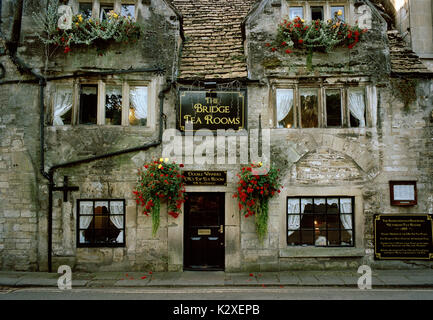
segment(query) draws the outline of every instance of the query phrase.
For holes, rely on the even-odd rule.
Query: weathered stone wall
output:
[[[89,270],[104,269],[103,265],[113,265],[105,269],[122,268],[137,265],[141,268],[154,266],[154,270],[167,269],[167,235],[162,232],[167,229],[163,222],[159,236],[162,240],[149,239],[148,229],[150,222],[139,214],[131,195],[136,180],[136,170],[144,161],[160,155],[162,150],[155,150],[115,158],[57,171],[54,178],[57,184],[62,185],[63,175],[68,175],[72,184],[80,185],[80,192],[69,194],[68,202],[64,203],[60,193],[54,192],[53,215],[53,265],[66,261],[78,269]],[[47,180],[40,175],[39,85],[35,84],[1,84],[0,128],[1,132],[0,173],[0,269],[31,270],[47,270],[47,241],[48,191]],[[145,73],[138,75],[140,80],[158,82],[152,88],[154,115],[153,128],[159,126],[159,99],[155,97],[166,83],[177,76],[179,48],[181,42],[179,17],[165,1],[146,1],[140,8],[137,20],[143,25],[144,35],[136,44],[114,43],[107,48],[106,55],[99,56],[94,48],[73,48],[69,54],[64,54],[62,49],[45,48],[36,35],[39,31],[33,20],[33,12],[44,12],[47,1],[25,1],[22,20],[18,55],[29,67],[46,76],[71,74],[77,71],[91,71],[162,67],[165,71],[164,75]],[[136,147],[157,139],[157,130],[127,127],[109,128],[103,126],[79,127],[51,127],[50,100],[55,90],[55,83],[49,81],[45,91],[45,152],[46,170],[53,165],[125,148]],[[76,198],[118,197],[127,199],[127,228],[132,229],[127,235],[127,243],[131,243],[130,247],[113,249],[76,249],[75,236],[76,212]],[[10,40],[15,7],[13,1],[2,1],[2,30],[5,41]],[[6,76],[1,81],[32,79],[32,75],[20,74],[7,56],[2,55],[0,61],[6,68]],[[173,114],[175,102],[172,95],[166,98],[166,113]]]
[[[329,53],[314,52],[312,62],[314,70],[307,70],[306,58],[308,53],[304,50],[294,49],[293,53],[287,54],[278,50],[274,52],[265,44],[274,42],[277,34],[277,27],[284,19],[288,19],[283,10],[282,1],[262,1],[260,6],[245,19],[246,35],[246,54],[250,78],[263,80],[266,76],[283,77],[309,75],[322,76],[337,73],[343,75],[366,74],[378,77],[389,73],[390,69],[389,63],[389,51],[387,47],[386,23],[374,7],[366,5],[356,8],[350,1],[350,18],[347,23],[354,25],[358,22],[362,25],[368,26],[369,31],[363,35],[361,41],[352,49],[337,47]]]
[[[38,236],[39,210],[37,165],[39,154],[38,141],[39,137],[38,122],[33,120],[38,119],[39,109],[38,102],[39,86],[31,84],[11,84],[0,86],[0,190],[0,269],[31,270],[38,270],[37,260],[38,254],[37,240]],[[6,69],[4,80],[11,80],[20,75],[15,67],[6,56],[0,56],[0,62]]]

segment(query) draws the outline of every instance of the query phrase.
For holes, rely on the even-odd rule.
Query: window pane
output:
[[[300,236],[300,232],[298,231],[289,231],[288,236],[288,245],[300,245],[301,243]]]
[[[147,126],[148,106],[148,88],[143,86],[139,87],[132,87],[130,90],[130,97],[129,102],[130,100],[129,113],[129,124],[133,126]]]
[[[84,124],[89,125],[97,123],[97,105],[98,89],[97,85],[82,85],[81,88],[80,97],[79,124]]]
[[[326,231],[322,231],[318,232],[316,230],[315,237],[315,246],[326,246],[328,245],[328,241],[326,235]]]
[[[366,115],[365,116],[366,111],[365,102],[364,89],[348,89],[348,101],[350,113],[350,127],[365,127],[366,125],[365,119]]]
[[[311,198],[302,198],[301,201],[301,212],[304,213],[313,213],[313,199]]]
[[[302,214],[301,225],[301,229],[314,229],[315,226],[314,221],[314,215],[312,214],[304,214],[303,216]]]
[[[301,240],[303,245],[314,245],[315,239],[315,234],[313,230],[302,230],[301,233]]]
[[[121,15],[125,17],[129,17],[129,18],[133,19],[135,14],[135,5],[122,5],[121,8]]]
[[[122,97],[122,86],[106,86],[105,110],[105,125],[121,125]]]
[[[302,128],[311,128],[318,127],[318,94],[317,89],[301,89],[300,92],[301,104],[300,109],[301,107],[301,120]]]
[[[329,245],[339,246],[341,244],[340,239],[340,232],[337,230],[328,230],[328,237]]]
[[[314,198],[314,213],[317,214],[325,214],[326,212],[326,202],[325,198]]]
[[[101,21],[104,20],[108,19],[108,13],[113,10],[114,10],[114,8],[112,4],[101,4],[100,9],[100,17],[99,17]]]
[[[345,20],[345,10],[344,6],[331,6],[331,18],[333,19],[337,18],[341,20]]]
[[[292,20],[296,18],[297,17],[304,18],[303,7],[290,7],[289,10],[289,18]]]
[[[342,123],[341,112],[341,97],[340,90],[327,90],[326,93],[326,100],[327,122],[327,126],[330,127],[341,127]]]
[[[293,96],[293,89],[276,89],[277,120],[278,128],[292,128],[294,124],[294,119]]]
[[[323,7],[321,6],[315,6],[311,7],[311,16],[313,21],[316,20],[323,20]]]
[[[57,88],[53,105],[53,125],[67,125],[71,124],[72,118],[72,88]]]
[[[339,203],[339,199],[337,198],[328,198],[327,201],[327,213],[330,214],[337,214],[339,213],[339,209],[338,205]]]
[[[79,12],[82,16],[84,20],[91,18],[92,14],[92,3],[79,3]]]
[[[340,245],[347,246],[352,246],[353,244],[353,235],[352,231],[342,231],[341,234],[341,241]]]

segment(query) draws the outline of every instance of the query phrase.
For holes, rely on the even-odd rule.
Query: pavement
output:
[[[72,272],[72,287],[101,288],[164,287],[241,287],[245,286],[272,287],[319,287],[323,286],[340,287],[358,287],[358,282],[363,273],[358,273],[355,269],[353,272],[349,271],[303,271],[232,273],[221,271],[195,271],[173,272],[154,272],[150,271],[136,272],[100,272],[92,273]],[[433,288],[433,269],[413,269],[411,270],[372,270],[371,284],[373,289],[378,288],[403,287],[410,288]],[[58,287],[57,281],[62,274],[43,272],[22,272],[0,271],[0,289],[11,287]]]

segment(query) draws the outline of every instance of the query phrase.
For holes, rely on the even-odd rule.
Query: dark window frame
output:
[[[76,244],[77,248],[102,247],[126,247],[126,203],[125,199],[77,199],[77,210],[76,233]],[[110,242],[102,243],[80,243],[80,231],[89,229],[80,229],[80,216],[90,216],[85,214],[82,215],[80,212],[80,202],[93,202],[93,217],[95,217],[95,202],[100,202],[104,201],[108,202],[108,217],[112,216],[111,215],[110,210],[110,201],[117,202],[123,202],[123,214],[119,215],[118,213],[116,216],[123,216],[123,229],[118,229],[123,231],[123,243],[108,243]],[[92,219],[92,224],[94,221]]]
[[[290,247],[304,247],[327,248],[346,248],[355,247],[355,214],[355,196],[316,196],[290,196],[286,197],[286,226],[285,230],[286,234],[286,245]],[[333,229],[330,231],[338,231],[339,235],[340,245],[330,245],[328,244],[321,246],[313,244],[314,245],[304,244],[302,242],[302,234],[300,231],[300,244],[293,244],[289,243],[289,238],[288,231],[299,231],[303,230],[301,224],[302,220],[301,213],[301,203],[302,199],[312,199],[314,204],[314,199],[320,199],[326,199],[326,212],[321,214],[312,213],[314,221],[314,216],[327,216],[327,199],[338,199],[339,204],[339,208],[341,208],[340,202],[342,198],[350,198],[352,207],[351,213],[343,213],[344,215],[350,214],[352,219],[352,224],[351,229],[344,229],[341,222],[341,212],[338,213],[339,219],[339,228],[335,230]],[[288,199],[299,199],[299,208],[300,212],[298,213],[300,220],[300,226],[298,230],[289,229],[289,215],[297,215],[288,213]],[[352,240],[350,245],[341,245],[341,235],[342,231],[352,231]],[[328,224],[326,221],[326,239],[329,239],[328,234]],[[315,233],[315,228],[311,231]],[[309,228],[305,228],[304,230],[309,230]],[[313,212],[314,210],[314,205],[313,206]]]

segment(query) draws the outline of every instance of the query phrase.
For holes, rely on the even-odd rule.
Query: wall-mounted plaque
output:
[[[417,204],[417,194],[416,181],[390,181],[389,183],[390,189],[390,193],[391,205],[402,206],[412,206]]]
[[[184,180],[187,185],[198,185],[202,186],[211,185],[215,185],[226,186],[227,182],[227,175],[225,171],[183,171]]]
[[[396,260],[419,259],[428,260],[433,258],[433,243],[432,239],[433,225],[432,216],[427,214],[423,215],[402,215],[384,214],[374,216],[375,250],[375,259],[381,259]]]
[[[230,91],[196,90],[189,90],[181,88],[179,91],[179,102],[177,118],[177,128],[182,131],[190,131],[187,126],[188,123],[193,125],[193,132],[202,129],[207,129],[214,131],[221,129],[225,130],[230,129],[237,131],[242,129],[246,129],[246,89],[242,89]]]

